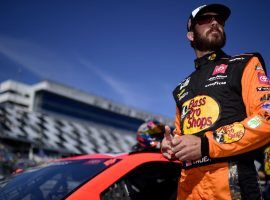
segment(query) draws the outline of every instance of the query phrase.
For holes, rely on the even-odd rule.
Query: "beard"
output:
[[[216,51],[224,47],[224,46],[226,42],[226,36],[225,32],[221,32],[217,27],[213,27],[207,31],[205,35],[207,36],[204,36],[201,34],[195,29],[194,30],[194,39],[192,43],[191,41],[191,46],[195,49],[197,49],[201,51]]]

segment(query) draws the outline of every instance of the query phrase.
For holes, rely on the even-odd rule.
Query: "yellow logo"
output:
[[[208,58],[208,60],[214,60],[216,58],[216,54],[215,53],[211,54]]]
[[[177,93],[177,97],[180,98],[181,96],[185,91],[185,89],[183,89],[183,91],[182,89],[178,95]]]
[[[227,144],[235,142],[241,139],[243,136],[245,132],[244,126],[242,124],[238,123],[234,123],[234,124],[224,126],[218,129],[214,132],[214,137],[217,142],[224,144],[224,143]]]
[[[214,99],[209,96],[203,95],[199,95],[201,96],[197,96],[192,99],[185,102],[182,107],[182,114],[181,116],[183,131],[184,134],[194,134],[206,129],[210,127],[216,122],[218,118],[220,113],[220,109],[218,104]]]

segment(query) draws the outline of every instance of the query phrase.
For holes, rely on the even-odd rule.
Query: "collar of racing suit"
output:
[[[227,58],[231,56],[229,56],[224,52],[221,50],[219,50],[205,55],[202,57],[198,58],[194,60],[196,70],[198,70],[204,67],[205,67],[209,66],[209,62],[210,63],[217,60],[224,58]]]

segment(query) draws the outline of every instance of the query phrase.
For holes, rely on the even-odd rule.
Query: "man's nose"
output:
[[[214,25],[218,24],[218,22],[213,16],[210,23],[212,24],[210,25]]]

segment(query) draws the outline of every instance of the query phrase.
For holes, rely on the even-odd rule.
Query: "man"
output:
[[[195,71],[177,86],[173,92],[176,103],[176,111],[175,129],[172,135],[168,126],[166,132],[162,144],[162,153],[166,158],[179,160],[183,166],[178,188],[178,199],[253,199],[261,199],[261,191],[258,184],[258,180],[253,158],[254,150],[267,144],[270,140],[270,82],[267,77],[263,60],[259,54],[244,54],[233,57],[227,55],[220,49],[225,45],[226,37],[224,30],[225,23],[231,12],[229,8],[220,4],[212,4],[199,7],[192,12],[187,25],[188,30],[187,37],[195,51],[196,56],[195,65]]]

